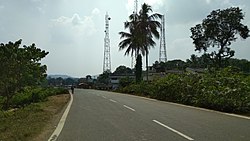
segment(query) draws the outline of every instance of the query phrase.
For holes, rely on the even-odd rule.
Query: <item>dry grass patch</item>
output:
[[[49,136],[53,131],[55,126],[58,121],[63,109],[69,100],[70,98],[69,94],[64,94],[62,95],[58,95],[49,97],[47,101],[39,103],[35,103],[23,108],[11,110],[9,111],[0,111],[0,141],[24,141],[31,140],[38,141],[47,140]]]

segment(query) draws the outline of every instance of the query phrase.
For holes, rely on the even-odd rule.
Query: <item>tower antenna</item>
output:
[[[108,71],[106,72],[111,72],[111,61],[110,50],[110,46],[109,31],[109,22],[111,19],[108,14],[109,13],[106,13],[105,18],[105,29],[104,33],[105,31],[104,44],[104,57],[103,68],[103,72]]]
[[[165,62],[163,63],[167,62],[166,46],[165,35],[165,15],[162,15],[161,25],[161,29],[160,44],[159,58],[159,62]]]
[[[134,0],[134,9],[133,13],[134,15],[134,19],[135,19],[138,12],[138,0]],[[136,61],[136,58],[138,54],[135,52],[135,55],[131,57],[131,68],[133,69],[135,65]]]

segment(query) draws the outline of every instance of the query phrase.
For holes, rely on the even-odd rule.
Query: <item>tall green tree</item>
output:
[[[191,37],[195,46],[195,50],[198,51],[203,51],[207,53],[209,48],[216,48],[219,50],[213,49],[209,50],[213,50],[209,55],[215,67],[222,67],[223,65],[223,60],[226,60],[234,56],[235,51],[230,48],[231,43],[237,39],[238,34],[241,38],[245,39],[249,37],[249,30],[247,26],[242,24],[241,22],[244,18],[244,15],[242,11],[239,7],[233,7],[222,10],[218,9],[213,11],[205,18],[201,24],[197,24],[196,26],[191,28],[192,33]]]
[[[6,44],[0,44],[0,79],[0,95],[4,96],[4,103],[3,107],[4,109],[8,109],[9,107],[10,101],[13,96],[19,91],[21,91],[24,87],[28,86],[32,86],[39,85],[46,79],[46,69],[48,68],[40,63],[41,59],[45,57],[48,53],[49,52],[43,51],[35,46],[35,44],[29,45],[31,46],[26,46],[20,47],[22,40],[19,40],[14,43],[10,42]]]
[[[159,21],[157,20],[159,19],[163,16],[157,13],[154,13],[150,15],[151,12],[153,12],[152,7],[149,5],[145,3],[144,3],[141,8],[140,12],[139,13],[138,22],[136,26],[136,28],[138,28],[140,35],[141,45],[146,54],[146,60],[147,78],[147,82],[148,80],[148,57],[150,48],[155,46],[156,44],[153,38],[159,39],[160,35],[158,29],[160,29],[161,25]]]

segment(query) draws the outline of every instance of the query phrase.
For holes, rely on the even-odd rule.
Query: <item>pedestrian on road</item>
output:
[[[74,93],[74,86],[72,84],[71,89],[73,95]]]

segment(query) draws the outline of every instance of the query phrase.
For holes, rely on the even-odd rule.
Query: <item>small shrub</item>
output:
[[[46,101],[49,96],[61,94],[65,94],[69,93],[67,89],[61,88],[54,88],[50,87],[46,88],[39,87],[33,88],[35,87],[26,87],[24,90],[16,94],[11,100],[10,105],[12,108],[16,108],[23,107],[32,103],[38,103],[36,102]],[[0,99],[0,104],[1,102],[1,97]]]

